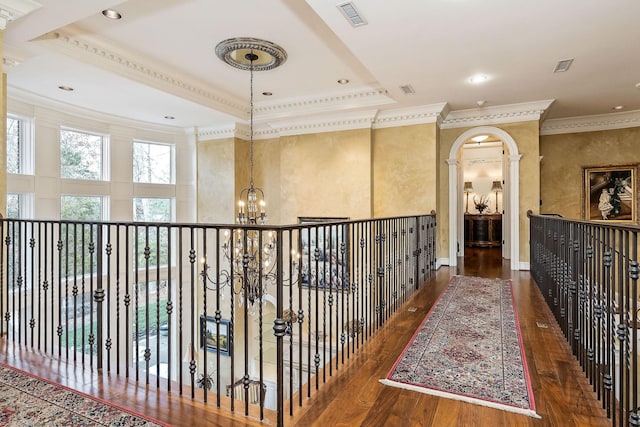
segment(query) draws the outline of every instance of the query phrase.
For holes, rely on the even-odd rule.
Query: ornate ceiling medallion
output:
[[[274,69],[284,63],[287,58],[287,54],[285,50],[276,44],[265,40],[247,37],[231,38],[223,41],[218,44],[215,49],[216,55],[224,62],[234,67],[244,70],[250,70],[252,66],[254,71],[262,71]],[[255,58],[253,60],[249,59],[251,57]]]

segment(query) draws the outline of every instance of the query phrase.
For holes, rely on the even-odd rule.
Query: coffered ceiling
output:
[[[368,24],[354,28],[338,8],[338,0],[28,0],[0,0],[0,7],[10,10],[11,3],[29,2],[35,10],[8,22],[3,35],[4,64],[9,97],[67,108],[78,108],[144,122],[188,128],[222,129],[247,120],[249,107],[249,73],[229,66],[216,57],[214,50],[218,42],[233,37],[255,37],[275,42],[287,51],[287,61],[277,69],[254,73],[256,123],[285,130],[291,123],[311,127],[320,120],[354,122],[415,115],[448,117],[482,115],[482,111],[513,111],[524,105],[541,105],[546,120],[626,114],[640,110],[640,24],[640,3],[636,0],[541,0],[533,2],[506,0],[359,0],[352,2]],[[110,7],[123,14],[121,20],[108,20],[101,12]],[[553,73],[558,61],[574,59],[568,71]],[[468,80],[478,72],[488,78],[483,84],[473,84]],[[401,87],[409,85],[415,93],[405,94]],[[59,86],[70,86],[74,91],[60,91]],[[338,79],[349,79],[349,84],[338,84]]]

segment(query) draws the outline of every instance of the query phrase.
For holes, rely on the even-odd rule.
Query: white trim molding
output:
[[[436,258],[436,261],[435,270],[437,270],[441,267],[444,266],[448,266],[450,265],[449,260],[448,258]]]
[[[528,271],[530,271],[530,263],[528,262],[521,262],[519,263],[520,265],[519,270]]]
[[[501,124],[525,121],[540,120],[554,100],[543,100],[534,102],[515,104],[511,104],[492,107],[486,107],[464,110],[451,111],[445,118],[440,128],[456,128],[483,125]]]
[[[640,109],[635,111],[623,112],[561,119],[554,119],[546,120],[542,125],[540,135],[549,135],[584,132],[598,131],[620,129],[634,127],[640,127]]]
[[[0,30],[5,30],[8,22],[16,20],[42,7],[42,5],[34,0],[0,0]]]
[[[519,163],[522,156],[519,152],[515,140],[504,130],[490,126],[480,126],[466,131],[459,136],[453,144],[446,162],[449,166],[449,256],[452,261],[457,259],[458,240],[464,231],[459,229],[458,217],[461,213],[457,207],[461,187],[458,177],[458,169],[459,163],[457,157],[465,142],[475,135],[492,135],[500,139],[508,147],[510,164],[509,173],[509,197],[510,205],[507,212],[511,232],[510,253],[510,263],[512,271],[520,269],[519,251],[520,227],[519,217],[520,213],[519,202]],[[458,265],[456,260],[450,265]]]

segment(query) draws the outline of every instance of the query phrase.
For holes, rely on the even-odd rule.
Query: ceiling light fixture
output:
[[[58,86],[59,89],[65,91],[74,91],[74,88],[69,86],[63,85]]]
[[[266,92],[262,92],[262,95],[267,96],[272,96],[273,94],[273,93],[269,91],[264,91]]]
[[[168,120],[174,120],[175,118],[174,116],[166,115],[163,117]]]
[[[473,84],[480,84],[486,82],[489,78],[487,75],[483,74],[476,74],[469,78],[469,82]]]
[[[264,302],[268,284],[276,277],[274,273],[276,249],[276,234],[272,231],[264,231],[258,228],[240,228],[226,234],[222,248],[226,259],[232,266],[231,271],[221,272],[218,281],[209,276],[207,262],[203,260],[204,266],[202,272],[203,281],[212,283],[218,292],[228,284],[232,291],[236,294],[240,305],[245,301],[252,306],[251,313],[255,312],[254,302]],[[287,54],[280,46],[268,41],[252,38],[232,38],[220,42],[215,49],[216,55],[224,62],[236,68],[250,71],[249,166],[250,175],[249,186],[240,192],[236,220],[238,224],[257,225],[264,225],[267,220],[266,206],[263,190],[254,185],[254,71],[271,70],[283,64],[287,58]]]
[[[122,14],[117,11],[113,9],[106,9],[102,11],[102,14],[107,18],[113,20],[118,20],[122,18]]]
[[[479,135],[471,138],[473,142],[480,143],[488,139],[489,136],[487,135]]]
[[[565,72],[569,69],[573,61],[573,59],[564,59],[566,60],[562,60],[558,61],[554,69],[554,73]]]
[[[624,106],[622,105],[618,105],[614,107],[613,106],[613,110],[620,110],[624,109]]]
[[[340,79],[336,81],[338,82],[337,83],[341,84],[342,85],[350,83],[348,79]]]

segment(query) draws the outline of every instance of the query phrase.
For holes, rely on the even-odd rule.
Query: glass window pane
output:
[[[133,172],[134,182],[143,183],[152,183],[167,184],[172,183],[172,146],[165,144],[138,142],[134,142],[133,147]]]
[[[7,218],[21,218],[20,205],[21,200],[19,194],[7,194]]]
[[[165,198],[133,198],[134,208],[134,221],[151,222],[167,222],[171,221],[171,199]]]
[[[102,155],[103,137],[99,135],[67,130],[61,130],[60,147],[61,173],[61,177],[69,179],[102,180]]]
[[[22,132],[21,120],[15,118],[7,117],[7,172],[16,174],[21,173],[21,130]]]
[[[150,267],[168,265],[168,237],[169,229],[166,227],[161,227],[149,226],[148,231],[143,227],[138,228],[137,242],[138,264],[140,267],[145,266],[148,261]],[[134,221],[147,222],[170,222],[172,218],[172,199],[152,198],[134,198]],[[149,259],[145,257],[145,248],[149,248]]]
[[[94,221],[98,221],[102,220],[102,198],[98,196],[61,196],[61,214],[60,218],[64,220]]]

